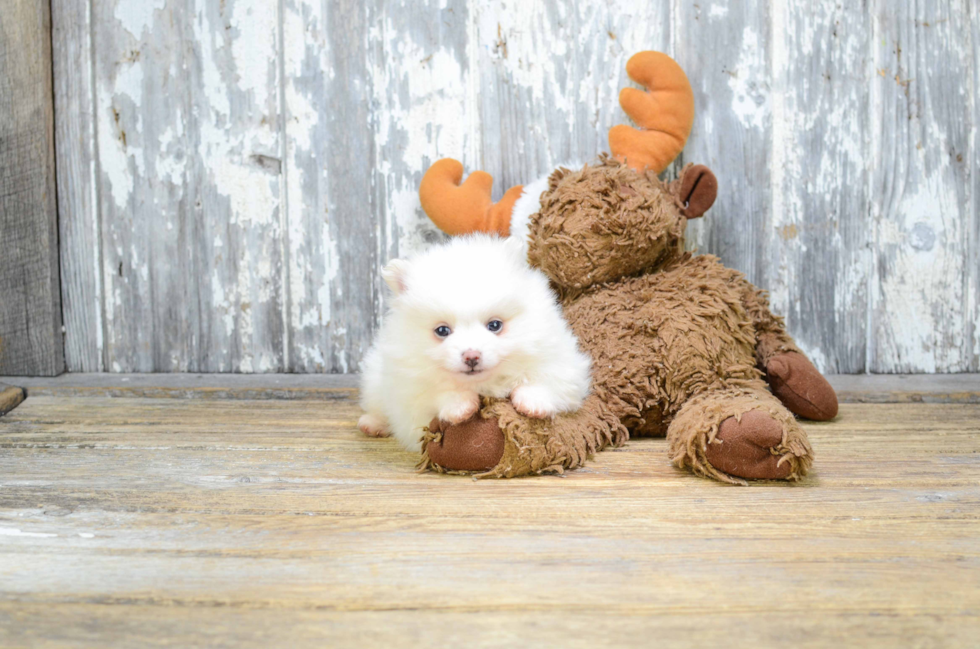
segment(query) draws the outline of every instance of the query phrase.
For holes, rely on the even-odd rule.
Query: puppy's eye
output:
[[[433,330],[437,337],[443,338],[448,337],[452,332],[451,328],[446,325],[440,325]]]
[[[497,333],[502,330],[503,324],[501,320],[494,319],[487,323],[487,328],[490,332]]]

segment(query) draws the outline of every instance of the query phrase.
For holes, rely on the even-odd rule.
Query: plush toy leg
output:
[[[434,420],[423,439],[423,454],[419,468],[439,472],[476,473],[478,477],[515,477],[532,474],[558,473],[581,466],[595,453],[610,445],[622,445],[628,438],[628,433],[598,397],[590,396],[579,411],[549,419],[532,419],[519,414],[508,400],[485,400],[481,412],[475,417],[458,425],[450,425]]]
[[[757,336],[756,354],[758,367],[764,372],[772,392],[793,413],[805,418],[818,421],[826,421],[834,418],[838,411],[838,402],[835,391],[826,379],[796,345],[786,331],[783,319],[771,313],[765,293],[758,290],[746,282],[746,291],[743,302],[756,330]]]
[[[806,474],[812,462],[812,451],[805,433],[787,408],[774,397],[761,380],[740,382],[735,385],[722,386],[704,391],[685,403],[669,425],[667,433],[671,459],[679,468],[690,467],[694,473],[726,482],[745,484],[744,479],[779,479],[798,480]]]

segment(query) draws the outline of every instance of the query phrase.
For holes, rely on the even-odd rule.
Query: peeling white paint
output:
[[[226,84],[214,58],[210,56],[201,56],[198,61],[201,66],[203,77],[203,94],[208,103],[208,108],[216,113],[215,117],[224,116],[229,116],[231,112],[230,101],[226,91]],[[195,40],[210,50],[221,46],[215,43],[214,31],[208,21],[204,11],[200,11],[193,23]]]
[[[355,368],[376,313],[351,313],[342,270],[351,244],[331,234],[361,217],[376,224],[377,264],[420,249],[439,236],[418,207],[417,184],[430,162],[447,155],[462,160],[468,173],[481,168],[496,176],[495,197],[510,183],[526,183],[556,163],[605,151],[607,128],[626,119],[616,102],[628,56],[641,49],[662,49],[678,55],[699,94],[698,123],[684,161],[709,163],[719,175],[724,193],[713,213],[689,226],[690,245],[727,255],[730,265],[763,274],[775,309],[815,337],[799,341],[821,367],[832,367],[853,349],[819,336],[829,329],[808,324],[824,317],[842,337],[865,314],[870,367],[878,372],[975,367],[980,342],[968,320],[979,310],[975,271],[964,258],[977,198],[951,153],[976,157],[976,100],[962,79],[976,78],[968,28],[944,5],[926,28],[908,6],[872,1],[870,31],[862,11],[828,0],[816,0],[804,10],[777,3],[638,4],[629,0],[557,5],[480,0],[463,4],[449,0],[356,6],[345,39],[329,40],[343,18],[336,6],[318,0],[197,2],[185,16],[161,0],[107,5],[92,30],[95,138],[104,259],[89,263],[104,279],[105,359],[113,370],[187,368],[194,353],[210,356],[207,369],[229,371],[279,370],[276,351],[282,345],[297,354],[288,367],[327,370]],[[337,125],[331,110],[354,100],[363,104],[373,168],[323,140]],[[362,177],[363,214],[350,214],[336,175],[341,165]],[[759,226],[760,247],[718,238],[746,217]],[[832,277],[833,294],[819,303],[834,312],[816,314],[806,286]],[[381,303],[376,276],[351,289]],[[182,294],[181,320],[165,315],[166,301]],[[352,79],[342,79],[336,62],[355,58]],[[867,220],[868,244],[855,240],[856,220]],[[831,268],[814,271],[814,251],[824,251]],[[196,272],[202,285],[176,288]],[[202,328],[212,349],[198,350]]]
[[[268,104],[270,96],[277,94],[277,84],[269,84],[270,70],[274,70],[275,58],[268,55],[277,51],[277,36],[278,14],[277,4],[266,0],[238,0],[234,3],[229,23],[237,33],[232,43],[238,86],[241,90],[252,93],[251,98],[255,105],[261,107]]]
[[[154,166],[158,175],[176,186],[181,186],[184,181],[187,159],[183,154],[180,143],[184,135],[182,112],[178,111],[175,115],[174,126],[168,127],[159,138],[159,153],[155,161]]]
[[[217,192],[229,200],[231,206],[230,223],[246,228],[254,226],[271,226],[276,224],[274,220],[274,211],[277,204],[278,179],[253,166],[236,162],[231,159],[231,152],[223,152],[207,156],[212,181]],[[268,258],[263,258],[261,262],[269,264]]]
[[[116,94],[127,96],[136,106],[142,105],[143,91],[143,67],[139,61],[122,64],[115,79],[114,88]]]
[[[119,131],[111,117],[117,109],[113,105],[112,92],[103,85],[99,85],[97,100],[97,110],[100,115],[110,116],[109,120],[104,120],[98,131],[97,151],[102,173],[109,184],[108,188],[118,209],[125,209],[133,189],[133,179],[129,169],[129,155],[120,138]]]
[[[141,38],[144,31],[152,25],[155,12],[162,10],[166,5],[166,0],[117,0],[115,7],[115,17],[126,31],[133,37],[137,39]]]
[[[828,0],[813,2],[805,16],[783,4],[772,5],[770,45],[772,78],[769,175],[772,183],[766,252],[767,271],[762,286],[770,291],[772,310],[787,317],[789,327],[801,348],[814,351],[814,362],[822,371],[860,371],[867,367],[864,348],[856,355],[846,339],[865,330],[870,260],[866,243],[854,234],[853,222],[858,219],[871,223],[862,199],[869,165],[865,153],[869,146],[858,88],[866,74],[859,68],[842,74],[839,61],[859,61],[867,48],[867,33],[859,28],[863,11]],[[813,247],[826,258],[823,266],[814,258]],[[841,340],[827,347],[827,340]]]
[[[732,69],[728,71],[729,77],[728,84],[732,92],[732,100],[731,109],[745,128],[764,130],[769,114],[769,105],[771,94],[767,79],[768,63],[765,49],[756,32],[751,26],[744,26],[739,56]]]
[[[802,175],[797,159],[790,153],[796,151],[792,143],[794,125],[790,123],[800,108],[794,105],[787,107],[787,103],[794,103],[789,87],[793,80],[787,79],[789,60],[785,41],[786,27],[786,7],[778,2],[772,7],[772,23],[773,37],[770,44],[773,66],[773,81],[775,87],[770,100],[771,118],[771,159],[770,174],[772,190],[771,194],[770,227],[772,232],[768,234],[779,246],[771,258],[775,260],[776,273],[770,273],[766,287],[770,294],[770,306],[775,312],[787,316],[793,307],[790,295],[790,286],[796,283],[795,266],[786,259],[795,252],[785,247],[785,237],[778,236],[785,228],[796,227],[795,223],[803,214],[798,196],[786,194],[787,178],[791,184],[799,183]],[[744,102],[744,92],[741,99],[733,82],[737,79],[734,75],[728,84],[733,89],[734,103]],[[743,49],[749,40],[755,41],[755,34],[746,28],[743,34]],[[743,66],[748,65],[744,56],[733,75],[743,74]],[[791,241],[799,243],[800,238],[796,237]],[[762,120],[753,120],[760,125]]]
[[[941,168],[921,178],[922,183],[908,188],[890,219],[882,222],[880,243],[893,247],[891,270],[894,275],[881,279],[881,297],[889,307],[887,321],[890,343],[900,350],[897,361],[917,371],[934,372],[943,367],[959,369],[964,345],[963,328],[955,326],[966,296],[962,295],[960,278],[966,270],[961,259],[941,252],[954,247],[963,236],[960,220],[946,217],[958,211],[957,197]],[[931,228],[936,238],[936,246],[929,250],[917,250],[910,234],[913,219]]]
[[[875,371],[902,372],[964,371],[977,368],[971,350],[977,343],[968,339],[973,315],[967,307],[972,297],[963,293],[969,288],[968,234],[972,218],[966,169],[955,156],[969,156],[971,105],[952,98],[962,96],[963,80],[976,63],[966,37],[970,29],[948,6],[938,7],[927,28],[910,7],[901,6],[896,12],[875,10],[877,33],[872,91],[875,112],[873,138],[875,180],[871,197],[876,226],[874,303],[868,315],[874,338],[869,347]],[[912,39],[905,30],[913,18],[919,32]],[[931,67],[942,60],[943,74],[934,73]]]
[[[285,290],[288,294],[286,316],[289,327],[290,366],[326,368],[326,363],[317,345],[307,345],[304,333],[322,331],[331,324],[331,287],[336,271],[329,266],[337,263],[337,243],[329,237],[330,208],[320,204],[316,196],[308,193],[311,186],[319,189],[327,180],[326,167],[310,172],[309,161],[316,159],[318,129],[325,123],[321,118],[321,98],[311,94],[306,86],[330,68],[323,46],[324,6],[317,2],[300,2],[293,6],[286,4],[283,15],[284,105],[286,124],[284,148],[285,163],[288,167],[285,202],[289,207],[286,241],[288,264]]]

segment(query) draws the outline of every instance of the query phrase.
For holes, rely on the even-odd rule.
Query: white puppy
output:
[[[473,235],[454,238],[409,261],[393,260],[382,272],[395,297],[374,345],[366,357],[362,379],[362,406],[366,413],[359,419],[359,428],[369,436],[394,435],[405,448],[418,451],[423,428],[436,416],[452,424],[467,420],[478,411],[481,396],[510,398],[515,408],[529,417],[545,418],[578,408],[589,391],[590,359],[579,350],[544,274],[528,266],[521,241],[486,235]]]

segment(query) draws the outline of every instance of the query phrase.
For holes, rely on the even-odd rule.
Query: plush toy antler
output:
[[[482,171],[474,171],[460,186],[463,170],[462,164],[457,160],[446,158],[435,162],[424,175],[419,190],[422,207],[431,220],[443,231],[451,235],[456,235],[477,232],[498,233],[502,236],[508,236],[513,205],[521,195],[524,186],[516,186],[509,189],[500,201],[494,204],[491,199],[492,176]]]
[[[665,54],[646,50],[631,57],[625,67],[630,78],[648,89],[644,91],[625,87],[620,94],[620,103],[623,109],[641,129],[619,124],[610,129],[608,139],[612,155],[637,171],[648,168],[660,173],[673,161],[683,148],[693,125],[694,111],[693,91],[685,73],[675,61]]]
[[[693,123],[694,103],[692,90],[685,74],[678,64],[663,53],[648,51],[635,54],[626,64],[630,78],[646,87],[646,91],[628,88],[621,91],[620,102],[624,110],[642,129],[621,125],[613,127],[609,132],[610,149],[614,157],[636,170],[651,169],[658,173],[664,170],[683,148]],[[457,160],[446,158],[435,162],[424,175],[419,190],[422,207],[431,220],[443,231],[451,235],[486,232],[509,236],[514,205],[522,195],[523,185],[509,188],[501,200],[495,204],[491,200],[492,176],[482,171],[473,172],[461,185],[463,166]]]

